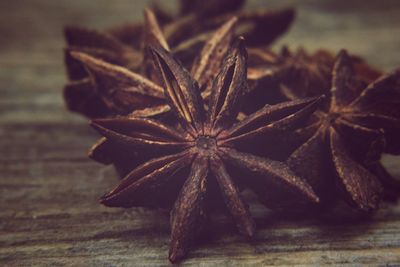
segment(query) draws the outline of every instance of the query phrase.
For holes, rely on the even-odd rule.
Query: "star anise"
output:
[[[250,59],[248,74],[248,78],[253,85],[253,90],[249,96],[251,103],[246,111],[251,112],[263,105],[268,101],[269,104],[274,103],[278,103],[282,101],[322,95],[329,95],[329,91],[331,87],[332,73],[331,71],[334,64],[335,58],[333,54],[326,50],[320,49],[313,53],[308,53],[305,49],[301,48],[294,53],[284,46],[279,54],[275,54],[271,50],[267,49],[254,48],[249,51]],[[362,58],[352,55],[353,62],[357,78],[367,83],[371,82],[381,75],[381,72],[367,64]]]
[[[103,33],[92,30],[76,27],[68,27],[64,29],[68,47],[65,52],[65,60],[68,76],[71,81],[65,86],[64,93],[65,100],[69,109],[83,114],[89,117],[103,117],[115,114],[126,114],[135,109],[140,109],[152,105],[156,105],[160,103],[160,90],[154,88],[146,90],[116,90],[112,88],[108,88],[100,83],[92,80],[88,77],[88,65],[87,61],[96,62],[103,69],[112,66],[119,66],[132,71],[139,72],[146,75],[150,75],[147,65],[147,59],[145,54],[138,48],[127,45],[109,33]],[[166,49],[170,49],[162,33],[155,15],[150,9],[145,9],[145,16],[144,25],[140,28],[143,33],[139,32],[139,30],[130,32],[136,36],[140,40],[143,47],[154,44],[162,45]],[[74,57],[78,53],[88,55],[92,57],[80,57],[79,55]],[[100,60],[111,65],[104,64]],[[138,82],[136,79],[136,88]],[[98,61],[91,60],[92,58]]]
[[[104,117],[116,114],[125,114],[130,111],[123,108],[115,109],[116,105],[105,99],[93,85],[88,77],[84,65],[78,60],[71,56],[71,51],[82,52],[112,64],[124,67],[148,77],[146,72],[148,64],[144,48],[156,41],[165,48],[172,51],[186,66],[191,65],[199,50],[212,36],[215,29],[236,15],[239,27],[236,27],[236,35],[244,35],[249,39],[253,39],[267,45],[288,29],[294,17],[294,11],[290,9],[271,11],[244,12],[239,10],[245,1],[237,1],[233,6],[231,1],[202,1],[202,9],[196,1],[182,1],[182,13],[174,18],[166,14],[157,7],[153,7],[155,14],[148,8],[145,12],[145,19],[144,24],[136,24],[128,25],[108,31],[104,33],[79,27],[66,27],[65,34],[68,46],[66,50],[65,59],[69,81],[65,87],[64,94],[67,105],[70,110],[83,114],[89,117]],[[130,106],[139,109],[148,104],[149,99],[142,100],[137,98],[124,99],[124,106],[133,101]]]
[[[105,206],[119,207],[171,205],[171,238],[169,258],[172,262],[176,262],[184,256],[198,234],[208,214],[209,209],[216,205],[218,198],[214,198],[215,194],[220,194],[227,209],[233,218],[240,232],[251,237],[254,231],[254,223],[236,185],[238,181],[250,187],[276,201],[272,206],[294,204],[302,201],[319,202],[311,187],[292,173],[284,163],[238,151],[235,147],[236,143],[263,134],[273,135],[292,128],[300,122],[304,122],[316,107],[318,100],[314,99],[298,100],[265,107],[240,122],[236,122],[239,102],[246,88],[246,53],[242,40],[237,40],[223,62],[223,66],[213,83],[211,96],[207,106],[203,101],[197,83],[181,65],[165,50],[159,47],[154,47],[150,49],[156,67],[162,77],[165,96],[178,123],[166,124],[150,118],[124,117],[94,120],[92,124],[95,129],[106,138],[125,145],[134,151],[139,147],[156,152],[157,157],[148,161],[130,172],[117,187],[100,199]],[[247,170],[247,176],[238,178],[234,176],[231,167]]]
[[[182,5],[182,12],[179,18],[164,27],[165,33],[168,39],[179,47],[196,47],[194,40],[203,42],[207,39],[208,31],[213,29],[231,17],[234,16],[238,17],[238,22],[239,26],[236,32],[236,36],[245,36],[248,47],[259,46],[265,47],[269,45],[278,37],[287,31],[295,16],[295,11],[291,8],[285,8],[277,10],[261,9],[254,11],[246,11],[242,9],[245,0],[226,0],[220,1],[208,0],[206,1],[181,1]],[[194,34],[198,35],[191,42],[182,41],[185,37]],[[176,50],[184,50],[178,48]]]
[[[332,85],[327,109],[316,112],[313,120],[309,125],[297,131],[298,137],[305,138],[305,142],[288,158],[287,163],[295,173],[309,181],[321,196],[329,197],[330,193],[339,193],[351,205],[362,211],[370,211],[377,208],[382,196],[382,183],[391,185],[395,182],[388,177],[376,176],[371,170],[372,165],[376,168],[384,168],[377,162],[383,149],[389,152],[399,152],[400,120],[399,104],[400,94],[400,74],[399,70],[387,75],[383,75],[365,88],[365,83],[357,79],[352,58],[344,51],[340,51],[335,63],[332,74]],[[331,189],[336,187],[336,191]]]

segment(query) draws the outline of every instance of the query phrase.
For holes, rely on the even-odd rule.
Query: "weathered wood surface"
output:
[[[140,19],[146,1],[119,1],[16,0],[0,2],[0,241],[0,266],[152,266],[167,265],[168,231],[168,214],[139,208],[127,210],[104,208],[95,200],[117,181],[113,168],[101,166],[87,159],[84,152],[97,137],[81,117],[65,111],[60,91],[65,80],[62,62],[62,24],[78,24],[100,28]],[[259,228],[255,241],[250,244],[237,235],[232,224],[223,218],[216,218],[211,231],[213,237],[193,250],[183,265],[231,265],[316,266],[332,265],[337,266],[400,266],[400,204],[387,204],[370,220],[362,223],[324,222],[314,219],[290,220],[268,212],[257,204],[251,207]],[[336,50],[343,47],[368,58],[371,63],[387,70],[400,66],[398,51],[400,47],[400,1],[292,1],[266,3],[272,7],[293,5],[298,7],[298,19],[291,32],[280,41],[295,47],[301,44],[312,50],[320,46]],[[385,162],[395,176],[400,177],[400,158],[388,157]],[[261,1],[249,1],[249,8],[255,8],[265,3]],[[165,1],[170,7],[175,3]]]

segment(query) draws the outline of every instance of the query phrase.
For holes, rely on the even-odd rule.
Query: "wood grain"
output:
[[[126,22],[140,20],[143,7],[149,2],[124,0],[117,1],[16,0],[0,2],[0,239],[0,266],[168,266],[167,256],[169,233],[168,213],[138,208],[128,210],[105,208],[97,203],[97,198],[116,182],[116,174],[111,167],[98,165],[86,158],[85,152],[97,136],[87,125],[86,120],[65,110],[61,94],[65,78],[62,60],[62,25],[79,24],[100,29]],[[210,235],[193,250],[183,265],[192,266],[248,266],[400,266],[400,204],[387,204],[371,219],[360,222],[310,218],[294,219],[271,213],[254,202],[251,208],[258,226],[257,237],[250,244],[237,235],[233,224],[223,216],[215,216],[209,230]],[[287,0],[267,3],[270,7],[296,6],[299,12],[297,21],[292,30],[279,43],[295,47],[302,45],[313,50],[321,46],[337,51],[343,47],[368,58],[371,63],[387,71],[400,65],[398,51],[400,44],[400,3],[396,1],[322,1],[312,0],[302,1]],[[400,177],[400,158],[387,156],[384,162],[395,176]],[[248,2],[248,8],[253,9],[266,4],[262,0]],[[174,1],[165,1],[168,8],[173,9]]]

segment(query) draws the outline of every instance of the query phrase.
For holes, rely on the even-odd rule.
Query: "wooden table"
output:
[[[113,266],[168,265],[167,256],[169,234],[168,213],[138,208],[128,210],[105,208],[97,203],[97,198],[114,184],[117,179],[112,167],[105,167],[87,159],[85,152],[97,136],[88,126],[86,120],[65,110],[61,93],[65,78],[62,55],[63,42],[62,26],[66,24],[79,24],[100,29],[121,23],[140,19],[146,1],[68,0],[0,1],[0,4],[0,188],[0,266]],[[188,265],[210,265],[231,266],[235,265],[312,266],[332,265],[337,266],[400,266],[400,204],[385,204],[372,220],[357,224],[348,223],[322,222],[316,219],[290,220],[268,212],[259,205],[254,205],[251,210],[258,224],[258,231],[255,241],[250,244],[237,235],[232,224],[224,218],[218,218],[212,228],[213,238],[195,248],[183,264]],[[336,51],[343,47],[368,58],[370,63],[387,70],[400,66],[400,1],[324,1],[312,0],[302,1],[286,0],[267,4],[273,7],[292,5],[298,7],[298,19],[291,32],[279,42],[295,47],[301,44],[310,49],[325,47]],[[400,176],[399,158],[385,156],[385,163],[394,175]],[[249,2],[249,8],[261,7],[263,0]],[[175,2],[166,2],[171,7]]]

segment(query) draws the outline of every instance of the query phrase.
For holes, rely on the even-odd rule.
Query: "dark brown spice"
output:
[[[332,77],[332,70],[335,60],[334,54],[326,50],[320,49],[313,53],[308,53],[305,49],[301,48],[294,53],[284,46],[279,54],[274,53],[268,49],[255,48],[249,49],[249,63],[248,78],[252,88],[252,92],[248,96],[250,105],[246,106],[245,112],[252,112],[267,103],[269,104],[278,103],[283,101],[322,95],[329,95]],[[382,73],[378,70],[368,65],[362,58],[352,55],[356,78],[366,83],[371,82],[379,77]]]
[[[146,58],[146,47],[156,42],[172,52],[186,67],[191,65],[201,48],[213,35],[215,29],[236,15],[238,26],[235,31],[235,35],[243,35],[255,45],[260,44],[266,46],[287,30],[294,17],[294,12],[291,8],[274,11],[265,10],[254,12],[239,11],[245,1],[236,1],[234,6],[231,1],[218,1],[206,0],[201,3],[194,1],[181,1],[182,11],[177,17],[170,16],[157,7],[153,7],[154,13],[149,8],[145,12],[145,19],[144,24],[138,24],[126,25],[103,33],[79,27],[66,27],[65,34],[67,45],[65,56],[65,60],[69,81],[64,90],[65,100],[69,109],[92,118],[105,117],[120,114],[126,114],[136,109],[140,109],[147,105],[151,105],[151,98],[141,102],[131,98],[126,99],[121,107],[115,103],[111,103],[93,86],[81,61],[71,56],[71,51],[84,53],[111,64],[120,66],[141,74],[151,79],[147,72],[148,62]]]
[[[133,117],[122,117],[94,120],[92,124],[95,129],[106,138],[122,144],[134,150],[138,147],[143,147],[149,150],[157,151],[157,156],[131,171],[116,188],[101,198],[101,204],[114,207],[153,206],[155,199],[162,200],[164,204],[170,201],[172,206],[171,217],[171,238],[169,258],[173,263],[183,258],[194,241],[207,217],[210,206],[214,206],[218,198],[214,198],[212,192],[220,194],[240,232],[249,237],[253,236],[254,225],[247,206],[240,195],[235,179],[230,170],[231,166],[246,170],[248,174],[241,182],[252,188],[261,189],[254,192],[262,192],[261,197],[269,194],[277,199],[273,206],[296,204],[300,202],[318,202],[319,200],[309,185],[297,177],[284,163],[237,151],[235,147],[237,142],[241,142],[263,134],[274,136],[283,130],[291,129],[298,122],[305,121],[317,106],[318,100],[314,99],[298,100],[265,107],[240,122],[236,122],[239,102],[246,89],[246,54],[242,40],[237,40],[223,62],[223,66],[213,83],[207,112],[198,85],[185,69],[163,48],[155,47],[150,49],[156,67],[162,77],[165,96],[178,123],[166,124],[153,119]]]
[[[150,105],[156,105],[162,103],[162,91],[152,83],[144,83],[143,89],[137,88],[142,82],[142,78],[136,75],[136,79],[131,78],[135,83],[132,88],[137,90],[118,90],[118,83],[112,88],[108,88],[107,77],[103,77],[95,71],[91,73],[89,66],[98,66],[94,69],[107,74],[107,68],[119,67],[128,70],[144,73],[149,75],[147,67],[146,57],[140,49],[129,46],[108,33],[102,33],[92,30],[74,27],[66,27],[65,34],[68,46],[66,50],[65,60],[70,81],[65,87],[64,92],[64,96],[68,107],[72,110],[83,114],[89,117],[100,117],[111,116],[117,114],[128,114],[133,110],[147,107]],[[144,32],[141,45],[145,46],[153,44],[158,44],[164,46],[164,48],[169,49],[168,45],[165,40],[160,31],[160,27],[153,12],[147,9],[145,12],[145,22],[143,28]],[[101,80],[95,81],[95,73],[100,79],[107,80],[104,85]],[[87,74],[93,74],[90,79]],[[127,86],[119,85],[126,89]],[[113,73],[119,73],[114,69]]]
[[[400,107],[398,103],[400,96],[400,74],[399,70],[387,75],[383,75],[375,81],[366,86],[364,81],[357,79],[353,65],[353,59],[345,51],[341,51],[337,58],[333,69],[331,94],[327,101],[327,108],[316,112],[313,119],[309,125],[296,131],[297,137],[307,140],[287,159],[288,165],[299,175],[306,178],[324,201],[328,201],[335,193],[339,193],[349,204],[362,211],[371,211],[377,208],[382,196],[382,184],[392,195],[395,182],[389,175],[384,175],[384,170],[378,161],[382,152],[399,153],[400,119]]]

